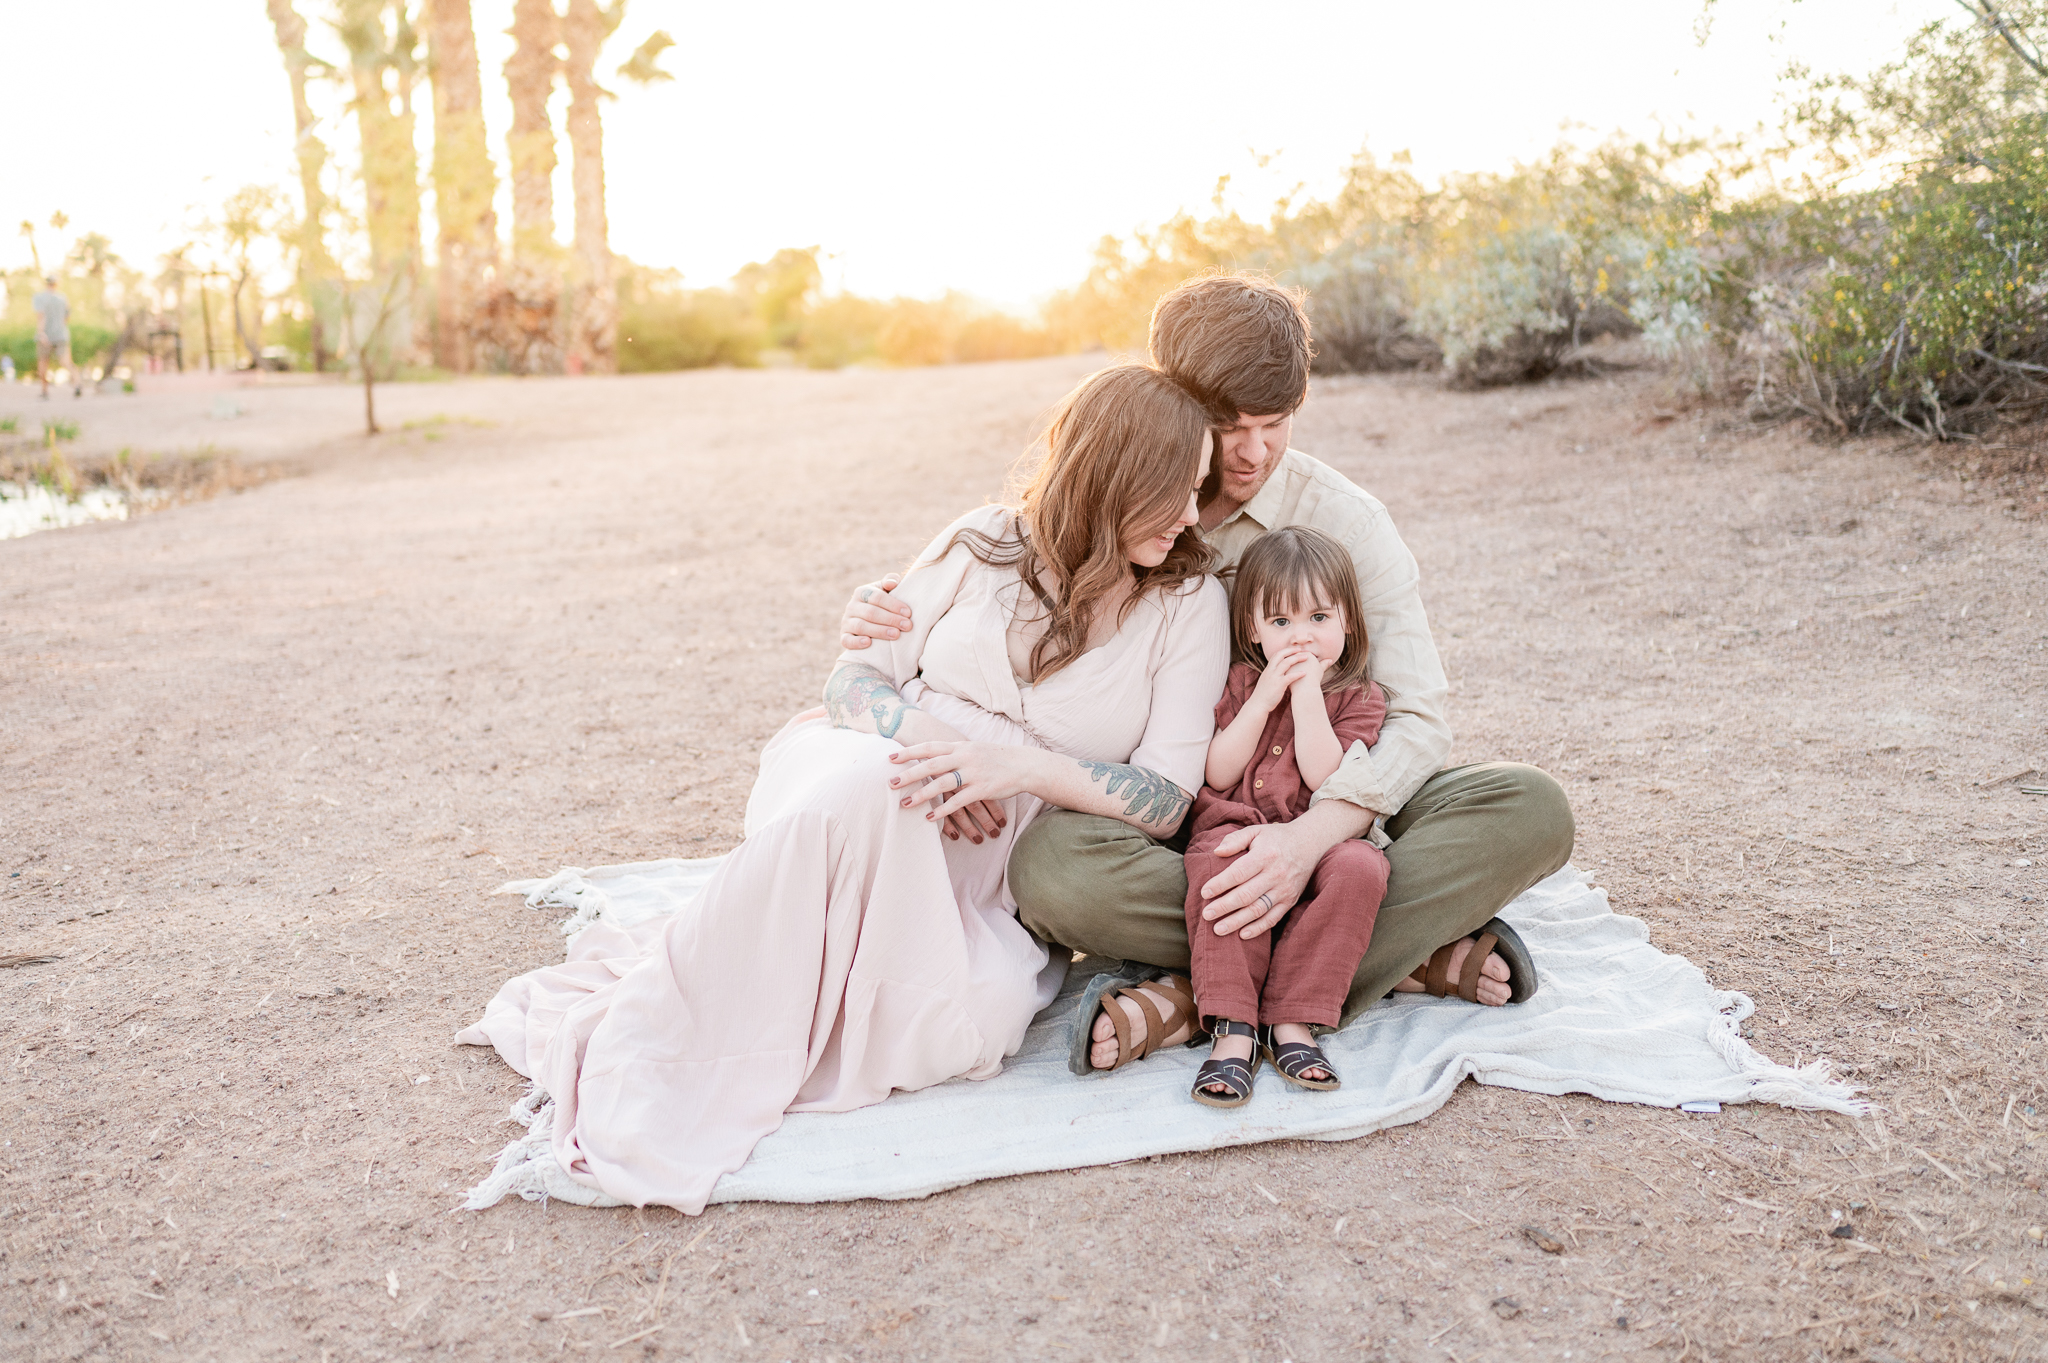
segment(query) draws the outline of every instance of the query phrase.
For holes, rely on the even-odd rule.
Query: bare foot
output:
[[[1509,966],[1497,953],[1490,953],[1481,970],[1481,975],[1476,988],[1479,1003],[1489,1006],[1506,1005],[1512,997]],[[1461,977],[1468,953],[1477,943],[1467,937],[1453,944],[1449,978],[1455,981]],[[1403,978],[1394,985],[1394,992],[1425,992],[1426,984],[1412,975]]]
[[[1116,1063],[1118,1052],[1115,1028],[1106,1010],[1112,1007],[1120,1008],[1127,1018],[1134,1048],[1143,1042],[1147,1034],[1150,1019],[1134,1000],[1120,996],[1105,996],[1091,1029],[1090,1065],[1097,1069],[1109,1069]],[[1145,994],[1160,1014],[1171,1020],[1177,1005],[1173,999],[1141,984],[1138,990]],[[1185,1043],[1193,1033],[1193,1024],[1182,1022],[1167,1036],[1165,1044],[1170,1046]]]

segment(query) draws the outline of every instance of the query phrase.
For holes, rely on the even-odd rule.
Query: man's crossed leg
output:
[[[1391,991],[1423,988],[1409,976],[1445,943],[1457,943],[1450,970],[1454,979],[1463,968],[1468,938],[1518,894],[1566,864],[1573,846],[1574,824],[1568,801],[1555,780],[1538,768],[1514,763],[1487,763],[1447,769],[1432,776],[1387,824],[1391,877],[1368,950],[1355,975],[1343,1015],[1346,1023]],[[1185,874],[1180,853],[1124,823],[1050,808],[1025,831],[1009,862],[1009,879],[1024,924],[1048,940],[1087,953],[1184,972],[1188,965]],[[1501,1004],[1509,1000],[1507,964],[1496,955],[1487,959],[1478,988],[1480,1003]],[[1099,1069],[1114,1064],[1118,1047],[1108,1017],[1097,1016],[1090,1061]],[[1126,1009],[1136,1041],[1143,1041],[1146,1019],[1134,1003],[1121,998],[1104,1004]]]

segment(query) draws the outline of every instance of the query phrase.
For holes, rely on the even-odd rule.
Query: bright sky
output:
[[[634,0],[601,68],[621,97],[605,111],[612,249],[707,287],[782,246],[823,246],[829,283],[863,293],[931,295],[951,287],[1019,308],[1081,278],[1096,240],[1207,205],[1218,175],[1233,174],[1237,205],[1258,213],[1296,183],[1327,190],[1361,144],[1383,155],[1407,148],[1422,175],[1504,167],[1572,134],[1749,128],[1774,116],[1778,72],[1795,59],[1821,70],[1863,71],[1894,55],[1913,27],[1958,13],[1950,0],[1718,0],[1708,43],[1695,43],[1703,0],[1470,0],[1455,6],[1369,0],[1298,0],[1271,7],[1197,0],[1035,0],[1026,6],[931,3],[716,5],[696,0]],[[5,221],[67,213],[70,233],[100,231],[129,262],[150,265],[230,190],[253,181],[295,187],[289,92],[262,0],[83,0],[9,7],[6,106],[13,111]],[[474,0],[494,157],[502,178],[508,110],[502,78],[512,0]],[[676,81],[642,89],[608,75],[656,27],[678,40],[662,60]],[[322,22],[327,0],[297,0],[321,52],[341,54]],[[28,245],[10,230],[0,235],[0,265],[26,265]],[[566,137],[556,204],[565,241],[571,217]],[[328,122],[321,131],[336,151],[353,141]]]

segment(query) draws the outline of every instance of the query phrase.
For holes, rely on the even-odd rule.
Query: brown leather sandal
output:
[[[1449,978],[1455,942],[1437,948],[1425,965],[1417,967],[1408,977],[1423,985],[1425,993],[1442,998],[1453,994],[1467,1002],[1478,1003],[1477,988],[1487,956],[1498,954],[1509,967],[1510,1003],[1520,1003],[1537,993],[1537,978],[1532,958],[1525,943],[1511,926],[1496,917],[1471,936],[1476,945],[1466,955],[1463,969],[1455,983]]]
[[[1104,1074],[1151,1055],[1165,1046],[1165,1038],[1185,1024],[1191,1027],[1191,1038],[1202,1034],[1190,980],[1182,976],[1172,974],[1115,986],[1108,977],[1096,977],[1079,1013],[1073,1052],[1089,1073]],[[1099,1012],[1109,1016],[1119,1049],[1115,1063],[1103,1069],[1087,1065],[1087,1047],[1091,1044],[1094,1016]],[[1142,1041],[1134,1041],[1132,1024],[1123,1008],[1107,1006],[1111,998],[1130,997],[1146,1019],[1146,1034]],[[1172,1003],[1171,1013],[1162,1013],[1152,994],[1162,995]],[[1098,990],[1092,986],[1097,983],[1109,986]]]

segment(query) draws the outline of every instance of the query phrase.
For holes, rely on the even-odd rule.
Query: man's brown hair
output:
[[[1263,670],[1269,662],[1257,639],[1256,621],[1277,614],[1297,614],[1319,604],[1335,605],[1345,617],[1346,641],[1342,653],[1323,678],[1322,689],[1327,694],[1366,684],[1369,645],[1354,562],[1334,538],[1310,527],[1294,526],[1272,531],[1252,543],[1237,563],[1231,589],[1230,612],[1233,660]]]
[[[1244,273],[1198,277],[1181,284],[1159,299],[1151,316],[1149,346],[1154,363],[1197,396],[1219,424],[1234,424],[1239,414],[1267,416],[1293,413],[1306,400],[1312,349],[1310,325],[1299,290],[1285,289],[1264,275]]]

